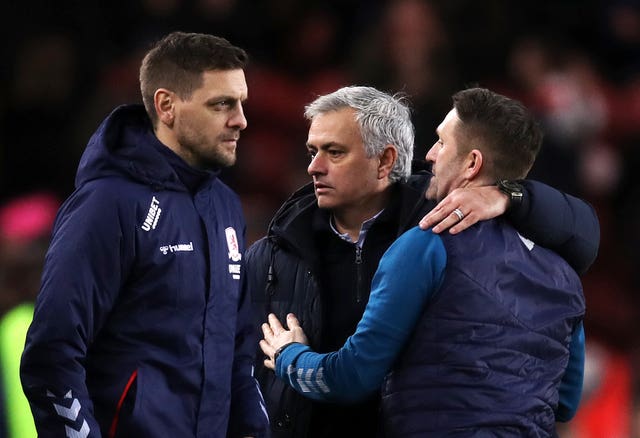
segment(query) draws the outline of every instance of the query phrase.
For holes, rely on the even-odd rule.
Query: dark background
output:
[[[407,93],[412,103],[417,133],[416,156],[422,157],[435,139],[434,128],[450,108],[450,95],[460,88],[478,84],[519,99],[536,112],[546,132],[544,148],[530,176],[591,202],[598,212],[602,229],[601,255],[583,280],[587,303],[588,366],[581,411],[570,432],[579,437],[635,437],[638,356],[639,232],[640,106],[640,1],[426,0],[198,0],[6,1],[2,9],[0,89],[0,203],[34,191],[48,191],[63,199],[73,190],[75,170],[86,141],[99,123],[116,105],[140,101],[137,76],[141,56],[152,41],[173,30],[205,32],[223,36],[250,52],[251,63],[247,71],[249,94],[246,110],[249,126],[240,140],[238,164],[222,176],[243,198],[251,242],[265,233],[269,218],[290,192],[307,181],[305,144],[307,125],[302,116],[303,106],[319,95],[348,84],[372,85],[387,91]]]

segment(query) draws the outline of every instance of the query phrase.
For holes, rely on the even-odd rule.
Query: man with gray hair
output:
[[[415,226],[427,212],[434,210],[427,222],[436,221],[445,229],[456,223],[456,233],[480,220],[489,219],[504,213],[510,201],[496,186],[458,190],[434,208],[435,202],[424,198],[431,178],[424,162],[413,162],[414,130],[407,100],[402,95],[391,95],[369,87],[349,86],[318,98],[307,106],[305,113],[310,125],[306,147],[310,158],[308,170],[313,182],[296,191],[278,211],[270,224],[267,235],[250,247],[247,253],[247,283],[259,322],[263,322],[270,312],[282,320],[290,313],[296,314],[314,351],[327,352],[339,349],[354,330],[367,304],[373,275],[384,252],[405,231]],[[555,249],[582,272],[591,264],[598,250],[598,223],[593,209],[585,203],[539,183],[525,181],[520,184],[520,203],[511,202],[508,217],[514,219],[514,225],[529,237]],[[372,437],[377,431],[379,394],[373,394],[357,403],[347,404],[324,403],[306,399],[279,379],[258,359],[256,374],[265,397],[273,437]],[[564,221],[553,220],[545,214],[555,208]],[[540,230],[536,235],[523,230]],[[462,217],[452,211],[458,208]]]

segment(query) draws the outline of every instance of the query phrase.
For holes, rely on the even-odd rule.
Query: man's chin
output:
[[[221,164],[222,167],[229,167],[234,166],[237,160],[237,159],[236,155],[232,155],[234,156],[230,157],[227,159],[222,163]]]
[[[437,192],[434,188],[434,190],[431,189],[431,185],[426,191],[425,194],[425,198],[428,200],[436,200],[437,198]]]
[[[215,157],[207,162],[207,167],[210,169],[217,169],[231,167],[235,164],[237,159],[235,154],[231,155],[224,155]]]
[[[330,200],[323,196],[318,196],[316,195],[317,204],[319,208],[324,209],[330,209],[334,207],[333,203]]]

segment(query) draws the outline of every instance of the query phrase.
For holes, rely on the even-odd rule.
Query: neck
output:
[[[354,242],[358,240],[361,229],[363,223],[377,214],[387,206],[390,197],[391,187],[389,186],[383,191],[361,201],[360,203],[352,205],[346,208],[334,209],[332,212],[335,227],[341,233],[347,233]]]
[[[156,136],[160,142],[168,148],[172,150],[175,154],[182,158],[188,164],[193,167],[197,167],[196,164],[186,152],[185,154],[185,149],[181,149],[180,145],[172,131],[170,130],[160,122],[158,127],[155,131]]]

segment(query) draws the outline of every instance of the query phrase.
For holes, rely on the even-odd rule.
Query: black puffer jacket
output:
[[[246,255],[248,285],[258,318],[257,323],[265,322],[267,313],[273,312],[283,321],[289,312],[296,314],[312,346],[320,351],[328,351],[340,346],[353,331],[363,312],[368,298],[371,280],[383,253],[400,234],[416,224],[433,205],[423,198],[431,174],[421,172],[412,176],[407,183],[398,183],[393,186],[391,203],[377,219],[369,230],[358,263],[356,259],[356,246],[337,237],[330,229],[328,212],[318,209],[312,184],[306,185],[292,195],[275,215],[269,227],[268,235],[251,246]],[[346,433],[343,419],[348,419],[357,436],[370,436],[368,431],[376,430],[377,400],[356,405],[333,407],[306,399],[284,384],[258,360],[256,373],[270,414],[273,437],[306,437],[312,420],[312,411],[322,412],[322,426],[327,431],[341,423],[341,433]],[[356,420],[360,417],[367,420],[365,425]],[[314,436],[319,433],[314,421]]]

